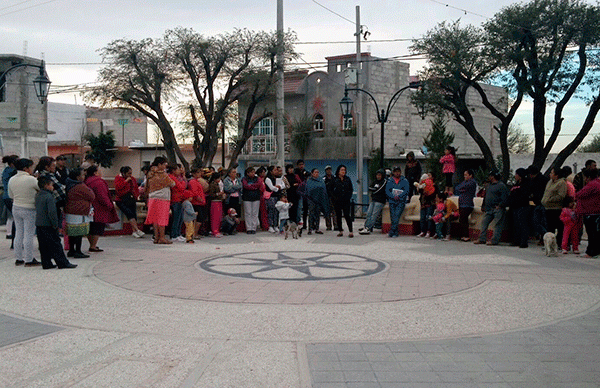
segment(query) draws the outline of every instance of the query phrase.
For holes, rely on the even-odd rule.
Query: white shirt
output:
[[[17,171],[17,174],[10,178],[8,185],[9,197],[13,199],[13,206],[16,206],[29,209],[35,209],[35,196],[39,189],[37,179],[25,171]]]

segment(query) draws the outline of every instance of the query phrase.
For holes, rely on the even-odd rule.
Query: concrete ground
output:
[[[153,245],[149,237],[139,240],[128,236],[101,238],[99,246],[106,250],[87,259],[73,260],[80,266],[73,270],[45,270],[16,266],[7,240],[0,241],[0,387],[10,387],[504,387],[600,387],[600,262],[570,254],[546,258],[538,247],[481,246],[457,241],[446,242],[407,236],[392,238],[379,234],[337,238],[335,232],[284,240],[282,236],[263,233],[203,239],[193,244]]]

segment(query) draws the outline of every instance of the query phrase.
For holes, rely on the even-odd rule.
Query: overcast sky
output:
[[[40,58],[42,54],[48,64],[48,74],[54,86],[93,83],[100,59],[97,51],[113,40],[123,38],[139,39],[162,36],[165,30],[178,26],[189,27],[208,36],[242,27],[254,30],[274,30],[276,26],[276,0],[261,1],[253,0],[188,1],[156,0],[141,1],[89,0],[70,1],[64,0],[5,0],[0,3],[0,53],[24,54],[24,42],[26,42],[28,56]],[[362,49],[380,57],[395,57],[409,54],[409,42],[369,42],[379,40],[406,39],[418,38],[440,22],[461,19],[462,23],[478,25],[514,1],[508,0],[363,0],[355,2],[344,0],[284,0],[284,27],[296,31],[299,42],[333,42],[354,40],[355,5],[361,6],[361,24],[366,25],[370,34]],[[311,63],[322,62],[326,56],[351,53],[355,51],[355,44],[303,44],[296,46],[304,61]],[[50,96],[50,101],[82,104],[79,95],[55,95]],[[530,126],[530,112],[526,105],[517,119],[527,131]],[[566,112],[567,123],[581,119],[581,106]],[[423,61],[410,61],[412,74],[423,65]],[[593,132],[600,132],[598,123]]]

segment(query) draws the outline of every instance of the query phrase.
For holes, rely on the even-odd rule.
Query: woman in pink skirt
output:
[[[158,156],[153,162],[147,176],[148,208],[148,212],[145,224],[152,224],[154,231],[154,244],[170,244],[173,243],[165,238],[165,228],[169,222],[169,217],[171,193],[171,188],[176,184],[168,175],[166,171],[167,162],[166,158]]]

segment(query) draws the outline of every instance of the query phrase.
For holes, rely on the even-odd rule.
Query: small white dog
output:
[[[547,232],[543,237],[544,247],[544,251],[546,256],[557,256],[558,252],[558,246],[556,236],[555,234],[551,232]]]
[[[285,227],[285,239],[289,238],[288,237],[288,234],[291,233],[293,239],[298,239],[298,227],[296,223],[294,222],[288,222]]]

